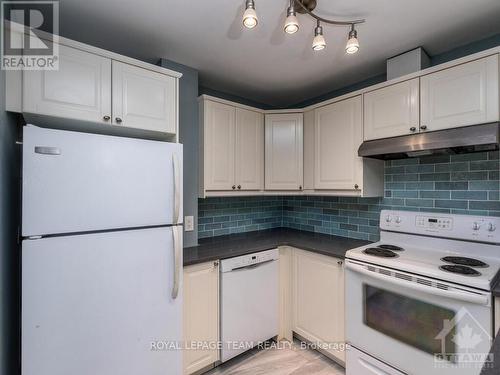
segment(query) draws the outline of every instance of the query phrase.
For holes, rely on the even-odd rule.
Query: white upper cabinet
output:
[[[264,170],[264,120],[262,114],[254,111],[238,108],[236,108],[236,125],[235,158],[235,181],[238,190],[263,190]]]
[[[499,69],[498,54],[460,65],[421,77],[421,129],[431,131],[455,127],[491,122],[499,120],[499,95],[498,91],[499,81]]]
[[[204,147],[203,150],[204,166],[203,170],[204,174],[204,186],[205,190],[235,190],[235,109],[233,106],[211,101],[205,101],[203,109],[203,123],[200,128],[203,132],[202,138]]]
[[[314,176],[314,189],[356,190],[361,188],[362,158],[357,156],[357,151],[362,141],[362,102],[361,95],[353,98],[334,103],[316,110],[315,121],[315,153]]]
[[[61,45],[59,49],[59,70],[41,70],[23,71],[23,89],[22,112],[96,122],[110,123],[111,117],[111,60],[106,58]]]
[[[255,191],[263,190],[264,180],[264,119],[262,113],[211,100],[201,99],[200,104],[200,141],[202,145],[200,152],[200,196],[215,194],[219,195],[230,192]]]
[[[419,131],[419,79],[417,78],[403,82],[369,92],[363,95],[364,105],[364,139],[369,140],[411,134]]]
[[[142,129],[167,133],[176,133],[177,117],[177,79],[169,76],[117,61],[113,61],[112,67],[113,87],[113,124]]]
[[[303,117],[302,113],[293,113],[291,114],[271,114],[265,116],[265,190],[302,190],[303,180]]]

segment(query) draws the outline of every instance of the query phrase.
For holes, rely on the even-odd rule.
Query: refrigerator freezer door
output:
[[[174,244],[173,231],[180,230],[180,226],[57,237],[23,241],[22,266],[22,375],[108,375],[112,374],[129,375],[146,374],[153,375],[182,375],[182,350],[163,350],[162,345],[182,341],[182,288],[176,299],[172,298],[174,283]]]
[[[170,143],[48,129],[29,125],[24,127],[23,152],[23,210],[22,228],[23,236],[70,233],[121,228],[141,227],[182,223],[182,145]]]

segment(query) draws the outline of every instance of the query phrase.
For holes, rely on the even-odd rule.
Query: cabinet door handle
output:
[[[354,187],[357,191],[359,189],[359,185],[357,184],[355,184]]]
[[[106,116],[103,116],[103,120],[106,121],[108,121],[112,118],[108,115],[104,115]]]
[[[118,122],[118,124],[122,123],[122,119],[120,117],[116,117],[115,120],[117,124]]]
[[[411,127],[410,130],[411,132],[415,132],[416,131],[416,127]]]
[[[234,185],[232,185],[232,189],[235,190],[236,188],[236,186]]]
[[[218,261],[214,261],[213,266],[216,267],[220,264],[219,263]]]
[[[302,186],[300,184],[299,186],[299,190],[302,190]]]
[[[241,189],[241,185],[239,185],[236,187],[240,190]]]
[[[340,260],[336,263],[340,266],[344,265],[343,264],[343,261],[341,260]]]
[[[426,129],[427,131],[427,126],[426,125],[422,125],[421,127],[420,125],[420,129],[425,131]]]

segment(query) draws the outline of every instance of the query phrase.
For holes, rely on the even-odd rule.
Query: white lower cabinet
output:
[[[344,326],[344,276],[343,261],[332,257],[301,250],[295,249],[292,258],[292,322],[293,331],[305,339],[323,348],[325,352],[341,363],[345,363],[344,343],[345,339]]]
[[[219,339],[219,267],[218,262],[209,262],[185,267],[184,268],[184,295],[183,318],[184,340],[187,345],[191,347],[191,343],[212,343],[216,344]],[[213,364],[219,360],[219,351],[216,349],[190,349],[184,351],[183,355],[184,367],[184,374],[188,375],[205,368]]]

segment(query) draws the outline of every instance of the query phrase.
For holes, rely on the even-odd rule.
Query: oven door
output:
[[[491,297],[488,293],[431,279],[351,260],[346,260],[346,337],[349,344],[408,374],[442,375],[479,374],[484,360],[489,360],[488,354],[492,340],[492,318]]]

